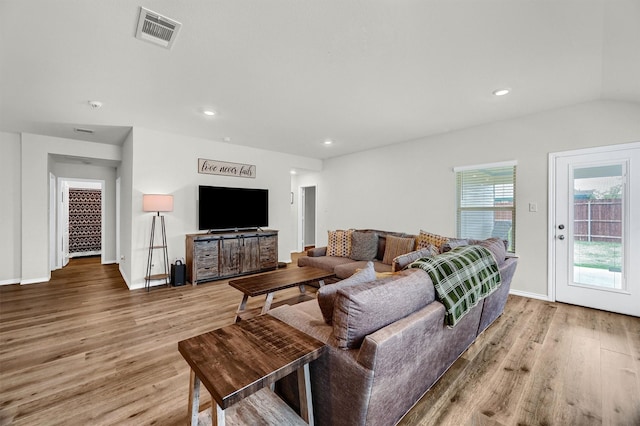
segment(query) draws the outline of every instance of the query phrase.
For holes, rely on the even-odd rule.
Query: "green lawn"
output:
[[[575,261],[574,265],[578,266],[601,269],[620,268],[622,263],[622,247],[620,243],[600,242],[575,241],[574,245]]]

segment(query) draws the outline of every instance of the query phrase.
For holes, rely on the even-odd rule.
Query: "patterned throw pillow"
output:
[[[386,244],[384,256],[382,262],[383,264],[392,265],[393,259],[399,256],[413,251],[415,243],[415,238],[405,238],[388,235],[386,239]]]
[[[416,239],[416,243],[415,250],[418,250],[426,247],[430,244],[436,247],[440,250],[442,246],[450,239],[446,237],[420,230],[420,232]]]
[[[374,232],[360,232],[356,231],[351,234],[351,251],[350,258],[354,260],[363,261],[373,260],[376,257],[378,248],[378,235]]]
[[[342,230],[328,231],[328,238],[327,251],[326,256],[349,257],[351,253],[351,236],[354,230]]]

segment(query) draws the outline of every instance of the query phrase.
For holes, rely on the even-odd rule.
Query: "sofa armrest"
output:
[[[307,256],[311,257],[315,257],[326,256],[327,247],[325,246],[323,247],[318,247],[307,250]]]

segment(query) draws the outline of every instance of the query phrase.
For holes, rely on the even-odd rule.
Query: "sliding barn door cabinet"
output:
[[[278,264],[278,231],[272,230],[265,230],[261,231],[245,231],[202,234],[186,234],[186,256],[187,280],[194,285],[199,283],[276,269]]]

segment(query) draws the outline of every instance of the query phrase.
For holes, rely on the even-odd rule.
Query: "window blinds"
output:
[[[515,163],[507,163],[500,165],[495,165],[459,168],[454,170],[456,174],[457,198],[457,234],[459,238],[485,239],[491,237],[497,237],[508,241],[508,250],[511,252],[515,251],[515,191],[516,169]]]

